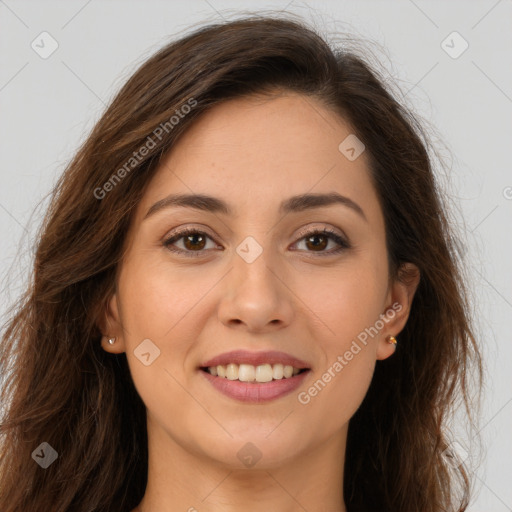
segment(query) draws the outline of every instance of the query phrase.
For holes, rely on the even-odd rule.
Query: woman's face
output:
[[[414,287],[389,281],[383,213],[369,176],[367,157],[347,124],[316,100],[292,92],[269,98],[253,97],[228,101],[212,109],[187,131],[165,160],[148,187],[136,213],[127,242],[127,252],[119,271],[117,292],[109,304],[106,332],[119,338],[114,347],[104,343],[105,351],[126,353],[134,383],[147,408],[149,434],[171,447],[169,455],[178,450],[232,467],[244,468],[255,462],[263,469],[308,454],[334,440],[342,446],[348,423],[367,392],[377,360],[392,356],[395,347],[384,340],[387,335],[397,335],[405,324]],[[259,363],[242,367],[242,378],[251,378],[252,366],[263,380],[280,375],[280,366],[264,366],[279,360],[264,352],[278,351],[302,361],[308,370],[297,376],[260,384],[233,380],[235,372],[223,380],[227,395],[211,382],[219,383],[221,376],[208,376],[201,366],[219,355],[240,349],[263,357],[259,360],[229,356],[233,362]],[[215,198],[211,201],[171,202],[171,195],[200,195]],[[339,194],[340,200],[324,201],[323,195]],[[178,234],[185,229],[193,231],[187,235]],[[326,229],[329,233],[311,234]]]

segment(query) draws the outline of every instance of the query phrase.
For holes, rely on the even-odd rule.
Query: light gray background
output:
[[[233,17],[237,10],[284,9],[304,16],[320,29],[332,33],[336,27],[375,41],[384,47],[389,59],[381,62],[401,85],[405,100],[437,129],[441,148],[451,165],[448,193],[458,204],[468,232],[460,240],[468,273],[472,277],[475,314],[479,327],[479,338],[486,360],[487,382],[480,428],[486,456],[476,467],[476,497],[469,511],[512,512],[512,390],[510,368],[512,361],[510,322],[512,315],[512,286],[510,221],[512,217],[512,177],[509,154],[512,140],[512,1],[370,1],[272,2],[207,0],[189,0],[185,2],[72,0],[64,2],[0,0],[0,141],[2,153],[0,169],[0,246],[1,314],[22,289],[32,258],[32,241],[40,222],[47,193],[110,99],[135,67],[173,36],[185,32],[191,24]],[[44,30],[50,33],[60,46],[49,58],[43,60],[30,46]],[[469,43],[469,48],[455,60],[444,51],[440,43],[455,30]],[[465,425],[454,425],[454,430],[464,430]],[[449,44],[459,49],[460,40]]]

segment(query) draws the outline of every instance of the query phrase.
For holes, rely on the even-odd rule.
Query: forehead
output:
[[[328,109],[317,99],[295,93],[284,93],[279,95],[243,97],[221,103],[202,115],[183,135],[163,161],[143,199],[144,207],[170,193],[202,193],[219,197],[232,206],[236,214],[238,208],[255,207],[263,201],[281,203],[284,196],[335,191],[350,197],[375,196],[368,171],[365,152],[351,162],[339,149],[340,143],[353,134],[353,129],[339,115]]]

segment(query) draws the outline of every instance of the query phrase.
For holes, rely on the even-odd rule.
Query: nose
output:
[[[222,323],[231,328],[236,328],[252,332],[268,332],[286,327],[291,323],[294,312],[294,296],[286,278],[286,270],[279,265],[278,269],[276,260],[270,261],[270,251],[264,250],[255,260],[250,263],[236,253],[234,255],[232,268],[224,279],[222,294],[218,310],[219,319]]]

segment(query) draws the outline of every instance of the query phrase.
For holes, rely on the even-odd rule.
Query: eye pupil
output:
[[[316,234],[309,237],[308,237],[307,241],[308,245],[312,240],[316,239],[321,238],[323,239],[323,243],[312,243],[312,247],[316,248],[320,248],[322,249],[326,247],[328,242],[327,241],[327,237],[323,235],[319,234]],[[309,249],[309,244],[308,247]]]
[[[187,249],[203,249],[204,247],[204,238],[201,234],[197,233],[193,233],[195,234],[190,234],[185,237],[185,247],[187,247]],[[199,242],[200,246],[198,248],[197,246],[197,242],[192,241],[196,238],[198,238],[203,242]],[[192,242],[192,248],[189,244],[189,242]]]

